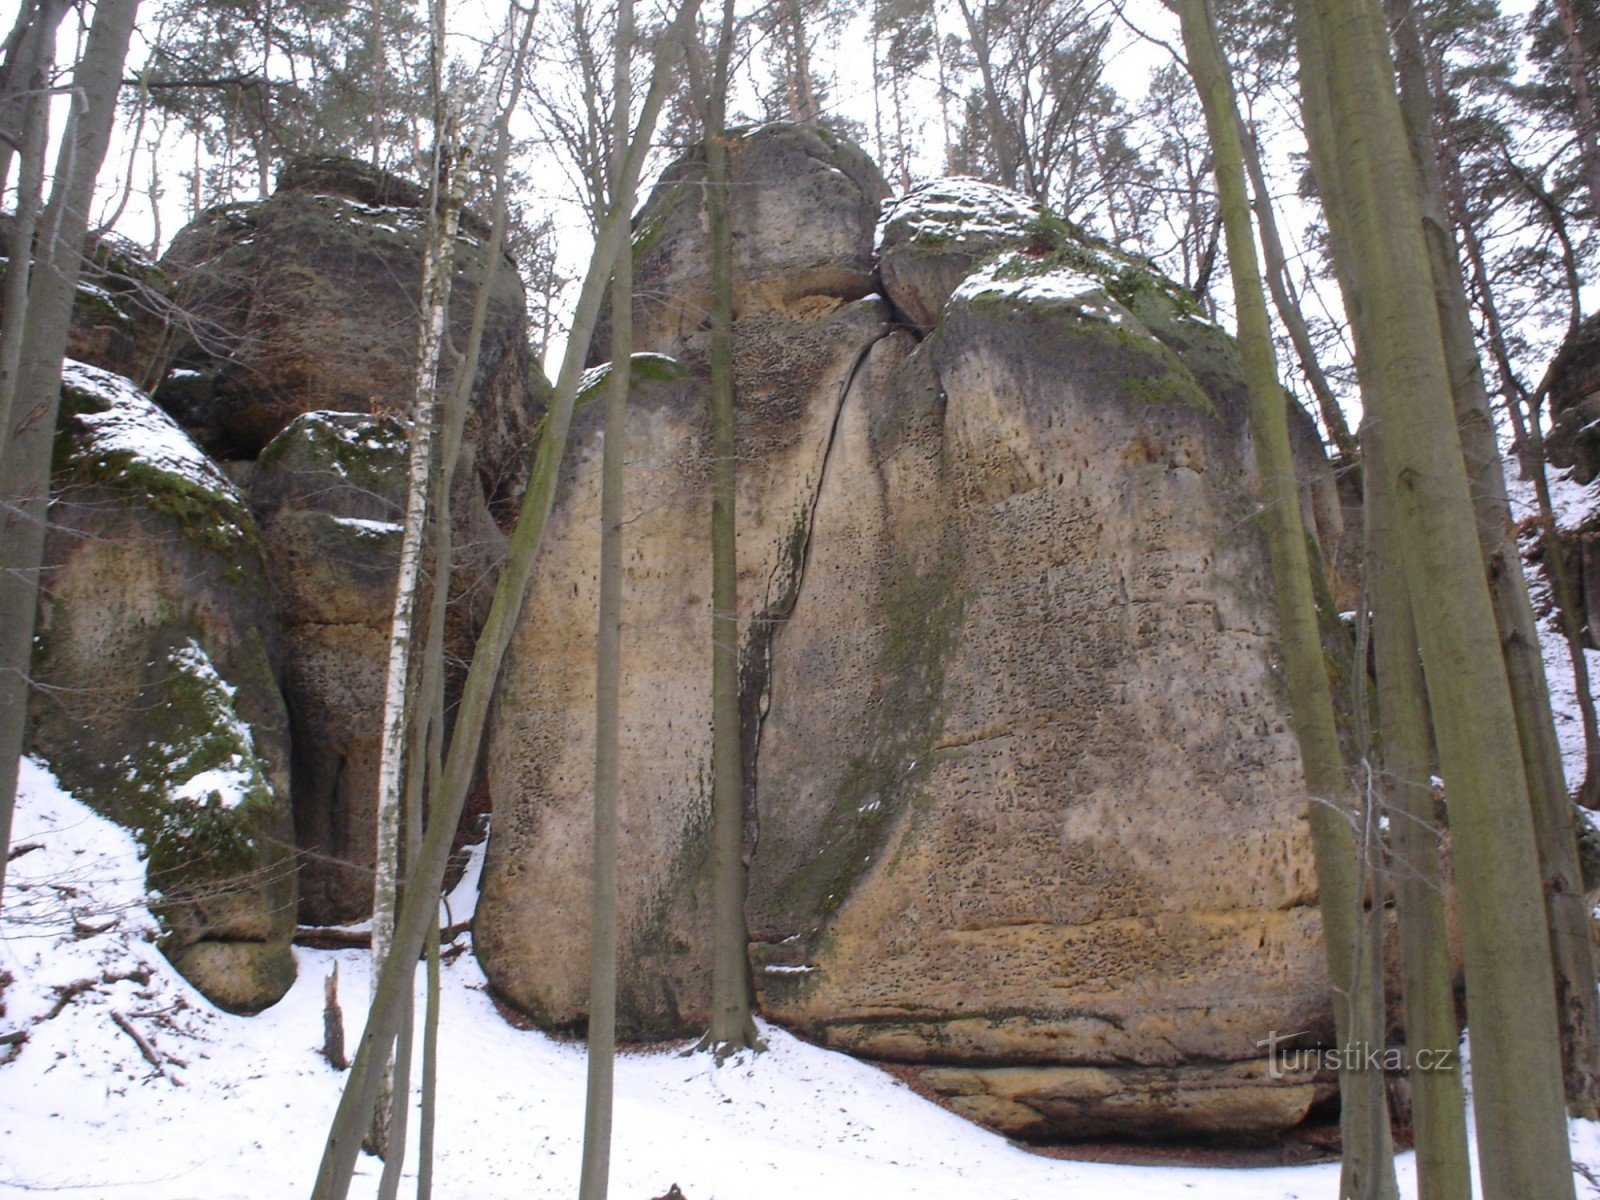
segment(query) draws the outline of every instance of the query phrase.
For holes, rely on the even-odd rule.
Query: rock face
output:
[[[263,202],[213,208],[179,234],[163,261],[191,322],[192,335],[175,346],[173,370],[155,396],[209,452],[224,458],[254,458],[296,415],[325,410],[397,415],[409,412],[418,329],[424,197],[416,186],[346,160],[314,159],[286,166],[275,194]],[[527,350],[523,285],[509,260],[497,272],[473,397],[469,452],[491,498],[517,492],[524,448],[532,434],[542,379]],[[449,333],[460,342],[465,337],[478,284],[484,275],[487,231],[469,216],[457,243]]]
[[[301,918],[313,924],[358,920],[370,911],[375,801],[383,682],[405,491],[406,417],[412,402],[426,195],[417,185],[342,159],[311,159],[289,164],[269,200],[211,210],[178,235],[164,262],[190,318],[155,398],[244,484],[266,548],[273,622],[283,647],[284,695],[293,731],[293,806],[302,859]],[[448,653],[465,663],[492,592],[492,574],[505,542],[496,518],[510,517],[523,485],[528,446],[547,387],[527,348],[523,286],[508,260],[497,273],[451,501],[455,552]],[[464,342],[478,288],[486,274],[488,228],[467,213],[457,244],[449,333]],[[440,389],[454,385],[447,366]]]
[[[263,451],[253,477],[251,499],[261,525],[274,610],[277,614],[283,642],[284,694],[293,729],[293,794],[297,845],[307,852],[301,867],[300,910],[303,921],[316,924],[359,920],[370,911],[376,838],[374,819],[388,634],[401,538],[407,441],[405,429],[390,417],[318,412],[297,418]]]
[[[749,132],[730,147],[729,165],[735,318],[750,312],[780,312],[805,320],[879,290],[871,242],[880,204],[890,193],[880,171],[859,148],[820,128],[774,123]],[[653,289],[635,288],[635,345],[676,357],[705,325],[710,308],[710,272],[700,200],[706,165],[701,154],[691,154],[665,170],[635,222],[633,244],[635,277],[655,281]],[[608,354],[609,335],[603,321],[591,344],[601,360]]]
[[[210,998],[226,1008],[251,1012],[275,1002],[292,983],[295,888],[287,723],[270,656],[271,629],[260,543],[251,514],[234,488],[174,423],[126,380],[82,364],[68,364],[41,608],[31,744],[79,796],[139,834],[170,958]]]
[[[148,259],[137,246],[113,234],[91,235],[84,256],[74,302],[67,351],[68,358],[123,376],[145,388],[161,378],[168,349],[167,322],[172,315],[170,282],[162,269]],[[14,226],[12,213],[0,213],[0,245],[9,245]],[[0,281],[6,276],[6,259],[0,255]]]
[[[1573,469],[1574,477],[1581,483],[1591,482],[1600,472],[1600,319],[1590,317],[1582,323],[1562,348],[1551,368],[1550,400],[1554,424],[1546,442],[1547,453],[1552,465]]]
[[[959,1110],[1020,1137],[1182,1133],[1266,1137],[1301,1120],[1314,1097],[1309,1080],[1270,1078],[1259,1045],[1272,1030],[1331,1032],[1298,761],[1276,668],[1267,563],[1247,488],[1249,452],[1231,343],[1167,282],[1044,214],[1015,242],[1004,223],[1028,205],[1010,197],[968,260],[884,250],[884,290],[926,338],[894,325],[874,283],[826,273],[787,290],[747,287],[735,330],[740,457],[740,576],[750,882],[746,909],[760,1010],[812,1038],[862,1055],[930,1066],[923,1079]],[[708,1001],[709,575],[704,343],[687,316],[699,302],[694,214],[659,189],[639,221],[644,241],[660,204],[679,233],[669,250],[637,252],[647,349],[677,354],[684,378],[640,388],[631,411],[623,706],[622,1029],[634,1038],[699,1032]],[[538,573],[503,678],[487,757],[496,816],[476,927],[477,947],[494,988],[547,1025],[572,1028],[585,1020],[595,578],[600,429],[582,416]],[[739,254],[772,237],[792,262],[868,260],[869,228],[844,247],[833,201],[782,210],[782,226],[745,225]],[[790,160],[770,144],[801,135],[760,130],[733,156],[754,196],[786,185],[755,167]]]

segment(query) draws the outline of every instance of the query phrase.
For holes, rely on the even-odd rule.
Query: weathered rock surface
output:
[[[683,379],[641,385],[629,408],[630,519],[625,588],[624,701],[630,728],[624,743],[622,906],[622,1021],[631,1036],[673,1036],[706,1020],[708,992],[709,893],[704,834],[709,817],[710,456],[704,380],[696,355]],[[599,405],[580,414],[560,495],[496,702],[488,749],[489,784],[496,815],[475,929],[475,945],[497,990],[553,1027],[570,1027],[585,1018],[587,990],[589,811],[593,761],[593,689],[600,452]],[[810,504],[828,456],[839,399],[861,353],[886,331],[887,305],[872,298],[844,305],[811,322],[772,311],[749,312],[738,322],[740,601],[745,614],[781,614],[792,599],[802,569]],[[752,639],[771,626],[758,621]]]
[[[293,793],[297,843],[303,851],[299,910],[303,921],[317,925],[358,920],[370,913],[376,838],[375,811],[388,640],[404,513],[408,434],[393,418],[358,413],[314,412],[297,418],[266,447],[254,467],[249,496],[262,532],[273,607],[283,646],[284,694],[293,729]],[[447,622],[446,653],[456,665],[469,660],[504,540],[471,473],[460,472],[452,496],[453,539],[452,606]],[[446,679],[453,699],[460,671],[453,666]]]
[[[32,745],[77,795],[137,833],[148,859],[148,883],[158,894],[165,950],[182,972],[214,1001],[232,1010],[254,1011],[277,1001],[293,980],[294,872],[287,723],[272,664],[265,578],[256,526],[238,493],[176,425],[126,380],[85,365],[68,365],[43,587],[32,711]]]
[[[414,387],[425,199],[417,186],[347,160],[315,159],[289,164],[270,199],[209,210],[177,236],[163,261],[192,320],[191,335],[176,345],[172,369],[155,396],[209,452],[224,458],[252,458],[297,415],[322,410],[395,415],[408,413]],[[471,460],[492,499],[518,491],[523,454],[545,386],[527,348],[523,288],[513,264],[504,261],[496,276],[473,395],[473,417],[468,439]],[[486,229],[470,217],[457,241],[449,333],[463,342],[486,264]],[[441,386],[452,382],[447,362]]]
[[[301,866],[300,909],[302,921],[316,924],[355,921],[370,912],[376,836],[374,819],[387,645],[401,535],[407,443],[405,429],[390,417],[320,412],[299,417],[262,452],[252,481],[251,500],[261,525],[274,611],[282,633],[284,694],[294,733],[292,783],[297,845],[306,853]]]
[[[113,234],[89,237],[75,297],[67,349],[68,358],[124,376],[144,388],[161,378],[168,349],[167,324],[172,315],[170,282],[164,272],[135,245]],[[4,281],[7,264],[4,252],[12,236],[14,214],[0,212],[0,281]]]
[[[1046,1139],[1069,1127],[1080,1136],[1216,1139],[1238,1138],[1242,1130],[1259,1130],[1263,1136],[1301,1123],[1316,1098],[1316,1085],[1306,1072],[1274,1075],[1272,1065],[1264,1061],[1171,1069],[1158,1067],[1067,1067],[931,1068],[920,1079],[955,1112],[1018,1139]]]
[[[370,911],[376,777],[387,639],[404,504],[407,417],[412,406],[427,195],[418,185],[346,160],[327,158],[291,162],[269,200],[211,210],[177,236],[164,262],[190,315],[156,397],[248,491],[266,549],[272,596],[271,621],[281,633],[285,697],[294,733],[293,796],[302,859],[301,917],[312,923],[355,921]],[[495,277],[452,498],[453,569],[447,689],[454,692],[492,594],[492,577],[527,470],[527,448],[548,387],[527,349],[523,287],[512,263],[503,261]],[[456,246],[449,335],[462,344],[487,267],[487,226],[467,213]],[[448,353],[439,384],[446,395],[454,383]]]
[[[1254,523],[1236,351],[1171,285],[1124,256],[1109,256],[1046,214],[1035,232],[964,261],[904,254],[889,297],[930,336],[895,329],[882,302],[839,303],[874,287],[831,275],[833,294],[747,288],[736,331],[740,417],[740,575],[750,881],[746,911],[760,1007],[769,1017],[833,1047],[940,1069],[927,1082],[976,1119],[1029,1138],[1129,1133],[1266,1137],[1301,1120],[1312,1098],[1307,1081],[1266,1078],[1258,1044],[1272,1030],[1331,1032],[1298,761],[1274,658],[1274,622],[1264,546]],[[647,348],[680,355],[686,378],[640,389],[631,414],[624,667],[622,1026],[627,1037],[693,1033],[703,1026],[708,996],[709,583],[702,341],[690,316],[704,300],[687,246],[704,253],[694,210],[666,205],[681,239],[655,251],[647,205],[637,255]],[[496,817],[475,931],[493,987],[548,1025],[573,1028],[585,1019],[599,428],[585,415],[502,685],[488,755]],[[779,226],[746,224],[739,254],[776,237],[794,262],[859,257],[870,229],[841,255],[836,206],[787,204]],[[789,185],[755,156],[763,130],[734,158],[752,195]]]
[[[879,290],[873,250],[873,229],[889,189],[876,165],[857,147],[824,129],[776,122],[747,132],[730,145],[729,168],[735,317],[754,311],[778,311],[806,320]],[[634,222],[633,245],[635,278],[652,280],[652,287],[635,287],[635,344],[642,349],[677,356],[707,323],[710,306],[709,252],[700,204],[705,168],[702,154],[692,153],[666,169]],[[609,356],[609,328],[604,318],[590,346],[596,362]]]

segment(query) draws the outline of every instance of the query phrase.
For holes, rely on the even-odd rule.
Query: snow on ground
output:
[[[0,1075],[0,1198],[49,1194],[125,1200],[220,1200],[308,1195],[342,1077],[320,1058],[323,978],[337,963],[351,1046],[368,982],[364,951],[297,951],[300,979],[282,1003],[252,1019],[217,1012],[175,974],[155,948],[132,838],[64,794],[43,766],[25,761],[14,844],[32,847],[12,863],[0,964],[11,976],[1,1028],[30,1034]],[[1336,1195],[1336,1166],[1253,1169],[1155,1168],[1075,1163],[1035,1156],[952,1116],[866,1064],[810,1046],[768,1026],[768,1051],[717,1067],[706,1057],[664,1052],[624,1055],[618,1064],[613,1197],[646,1200],[677,1182],[689,1200],[960,1200],[1113,1195],[1131,1200],[1285,1200]],[[585,1069],[581,1047],[510,1027],[494,1010],[469,952],[444,970],[440,1123],[436,1194],[442,1200],[565,1200],[576,1192]],[[1587,1162],[1600,1163],[1600,1134],[1575,1127],[1576,1146]],[[375,1161],[363,1157],[354,1194],[366,1200],[376,1193]],[[1410,1154],[1399,1162],[1404,1195],[1414,1195],[1414,1166]],[[456,890],[455,918],[471,900]]]
[[[142,905],[142,872],[131,837],[62,793],[46,770],[25,762],[15,842],[30,849],[12,862],[0,965],[11,976],[1,1028],[30,1034],[0,1075],[0,1197],[54,1195],[157,1200],[308,1195],[342,1078],[320,1058],[323,977],[337,963],[351,1046],[368,984],[364,952],[297,951],[301,978],[282,1003],[254,1018],[215,1011],[171,970],[153,944],[154,923]],[[1031,1155],[922,1100],[880,1071],[767,1028],[769,1051],[715,1067],[706,1055],[628,1054],[618,1064],[613,1197],[646,1200],[677,1182],[689,1200],[875,1200],[894,1198],[1014,1200],[1052,1195],[1248,1200],[1334,1195],[1333,1166],[1255,1170],[1157,1169],[1070,1163]],[[444,972],[438,1182],[439,1200],[566,1199],[576,1191],[585,1079],[582,1048],[508,1026],[493,1008],[471,953],[460,955]],[[374,1160],[363,1159],[354,1195],[375,1194]],[[136,1031],[159,1064],[152,1065],[127,1027]]]

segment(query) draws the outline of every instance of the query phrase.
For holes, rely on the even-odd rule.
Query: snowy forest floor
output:
[[[349,1046],[355,1046],[369,983],[365,951],[296,950],[299,980],[281,1003],[255,1018],[222,1014],[183,981],[158,952],[134,838],[63,792],[43,764],[24,762],[5,907],[0,914],[0,1033],[25,1032],[26,1041],[0,1041],[0,1198],[48,1195],[123,1200],[220,1200],[308,1195],[343,1078],[322,1059],[323,979],[337,964]],[[1306,1200],[1337,1195],[1337,1164],[1257,1168],[1113,1165],[1040,1155],[986,1132],[918,1096],[888,1073],[764,1027],[769,1050],[715,1067],[707,1055],[628,1053],[619,1059],[611,1195],[619,1200],[649,1200],[677,1183],[688,1200],[1015,1200],[1074,1195],[1199,1200]],[[567,1200],[577,1188],[585,1073],[582,1047],[514,1027],[494,1008],[474,956],[463,952],[444,968],[436,1196],[441,1200]],[[1547,661],[1570,772],[1581,769],[1581,739],[1564,648],[1547,629]],[[1600,1124],[1571,1123],[1582,1196],[1600,1198]],[[1559,493],[1566,513],[1600,505],[1600,494],[1568,485]],[[377,1161],[363,1157],[353,1195],[368,1200],[377,1190]],[[456,892],[453,914],[458,921],[477,882],[471,870]],[[1398,1161],[1403,1196],[1416,1194],[1413,1156]],[[412,1162],[401,1194],[415,1186]]]

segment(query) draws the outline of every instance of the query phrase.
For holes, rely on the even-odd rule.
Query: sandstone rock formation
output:
[[[174,368],[155,396],[210,453],[225,458],[254,458],[296,415],[319,410],[404,415],[413,396],[425,196],[416,186],[348,160],[312,159],[291,163],[281,175],[278,190],[265,201],[212,208],[178,235],[163,261],[189,320],[174,350]],[[498,271],[476,380],[469,452],[490,496],[498,499],[518,490],[524,448],[532,434],[542,379],[527,349],[523,285],[509,260]],[[477,285],[484,274],[487,232],[479,219],[467,217],[456,248],[450,334],[459,341],[465,334]]]
[[[1331,1032],[1297,757],[1276,672],[1267,566],[1248,488],[1249,452],[1232,344],[1167,282],[1045,214],[1016,241],[998,219],[981,254],[907,254],[886,240],[881,285],[917,332],[895,324],[876,281],[833,269],[744,290],[735,329],[740,453],[740,544],[750,884],[747,912],[760,1006],[769,1017],[834,1047],[932,1068],[923,1078],[959,1109],[1007,1131],[1032,1137],[1187,1131],[1263,1137],[1299,1121],[1313,1100],[1310,1080],[1268,1078],[1258,1042],[1273,1030]],[[708,970],[709,590],[704,341],[691,317],[703,302],[705,247],[697,217],[666,183],[639,218],[642,348],[677,355],[684,377],[639,388],[632,410],[624,665],[622,1026],[630,1037],[696,1033],[705,1020]],[[495,989],[551,1027],[584,1020],[599,428],[581,417],[537,576],[503,680],[488,752],[495,821],[476,927],[477,947]],[[748,209],[737,251],[754,264],[770,238],[790,263],[870,261],[870,225],[839,220],[869,205],[878,183],[839,169],[823,204]],[[775,165],[812,158],[805,130],[758,129],[735,152],[737,195],[766,196],[789,186]],[[1338,520],[1321,457],[1307,513]]]
[[[157,893],[167,952],[182,972],[214,1001],[232,1010],[254,1011],[277,1001],[295,977],[289,941],[294,925],[295,888],[287,723],[269,651],[273,637],[259,537],[243,498],[176,425],[127,380],[81,364],[68,364],[41,607],[31,741],[65,783],[93,806],[136,831],[148,858],[148,884]]]
[[[314,924],[358,920],[370,911],[376,777],[387,637],[404,499],[406,435],[403,419],[412,404],[426,194],[414,184],[346,160],[313,158],[288,165],[272,198],[212,210],[179,234],[164,261],[188,315],[156,398],[247,487],[267,552],[274,622],[282,636],[285,698],[293,731],[293,798],[302,864],[301,918]],[[452,501],[455,570],[449,635],[452,664],[465,663],[492,592],[492,573],[505,542],[497,520],[513,513],[526,474],[528,443],[548,387],[528,351],[523,285],[508,260],[497,273]],[[449,331],[463,340],[486,265],[487,227],[469,212],[458,240]],[[447,362],[440,387],[454,384]]]
[[[770,310],[806,319],[878,290],[871,235],[888,188],[878,168],[859,148],[822,128],[779,124],[748,131],[731,149],[729,167],[735,316]],[[633,244],[636,277],[654,280],[653,288],[635,288],[635,345],[650,351],[676,356],[707,323],[710,305],[710,281],[700,199],[706,166],[700,153],[694,151],[666,169],[634,223]],[[602,359],[608,352],[609,334],[604,319],[591,344]]]

